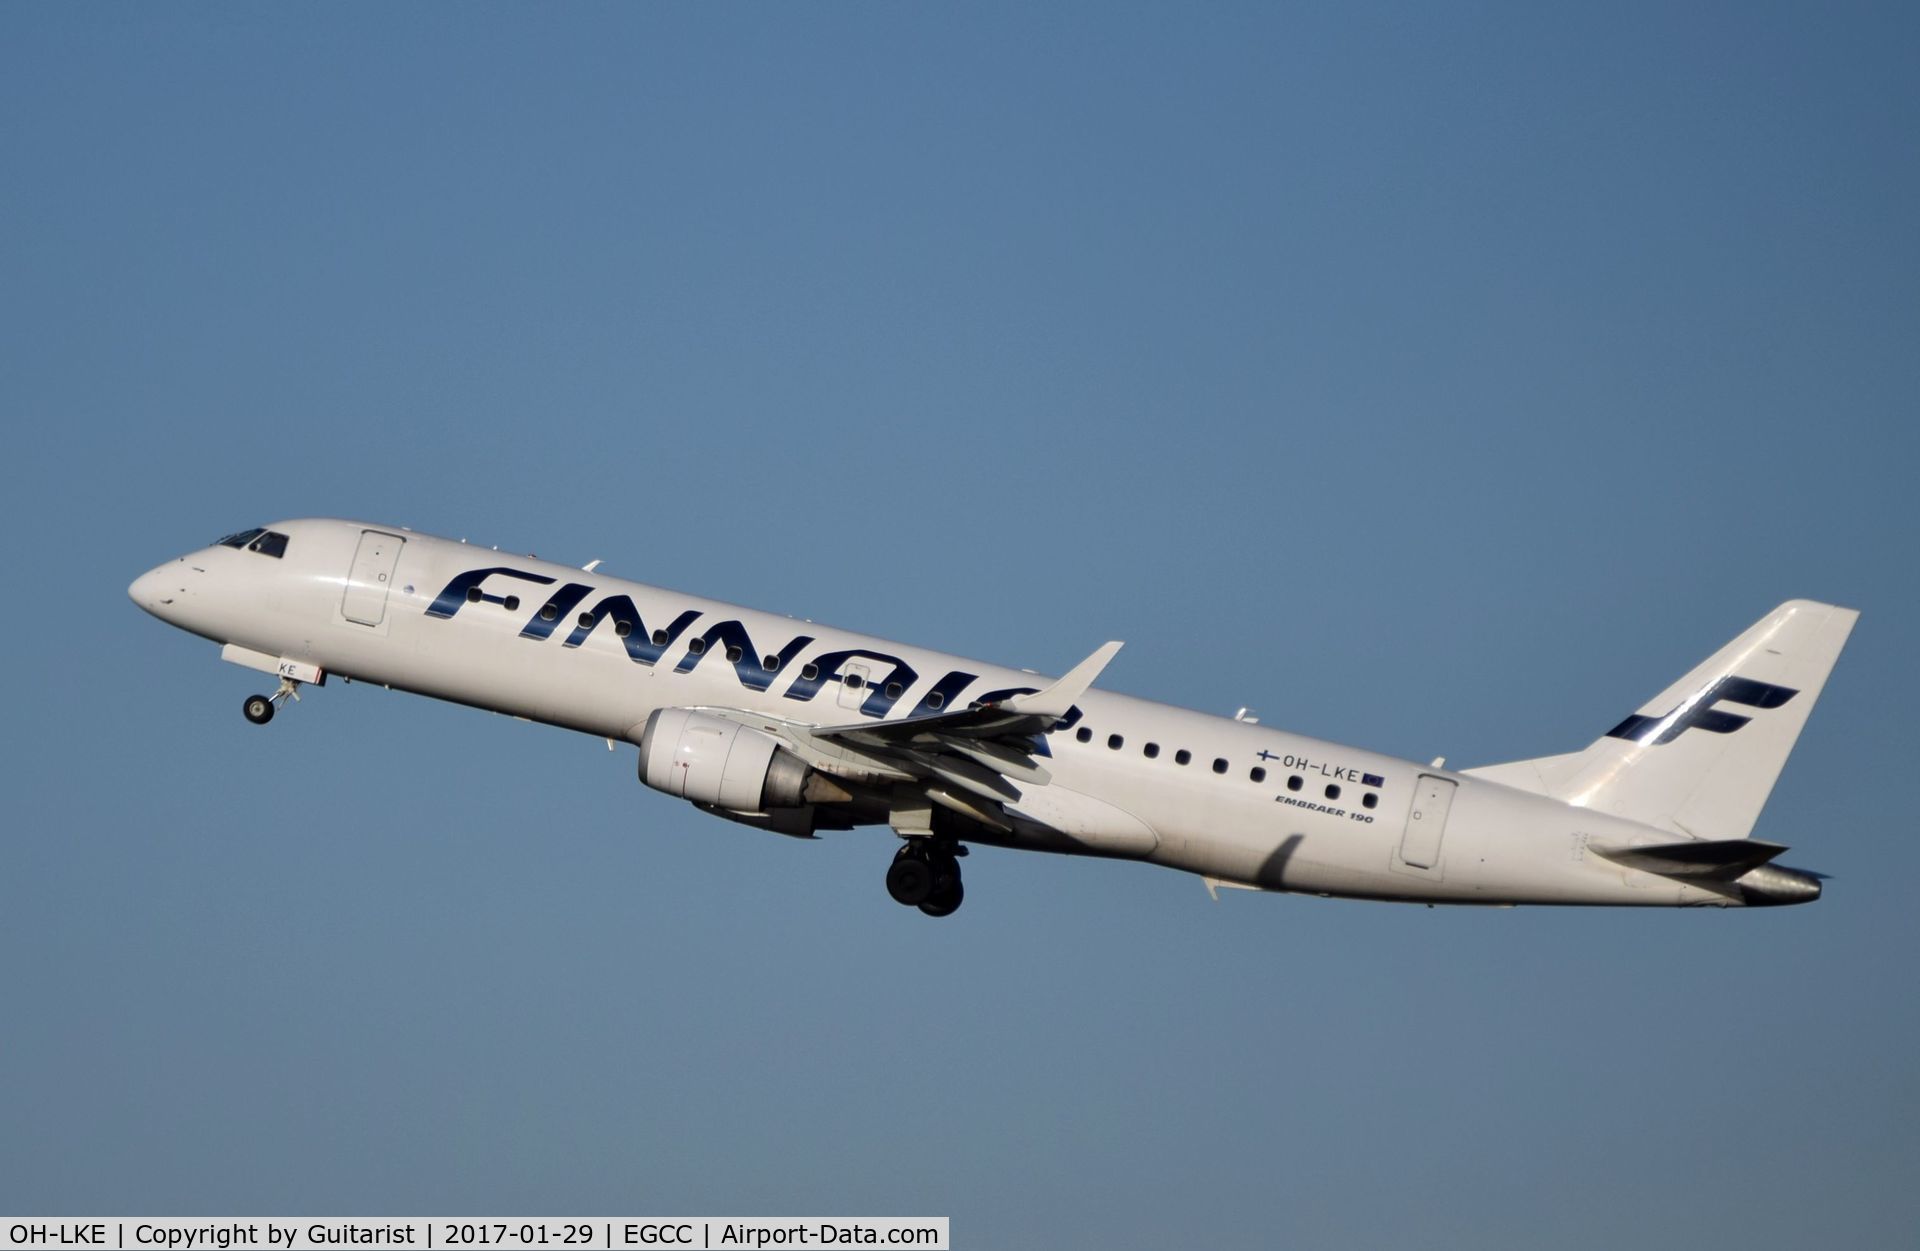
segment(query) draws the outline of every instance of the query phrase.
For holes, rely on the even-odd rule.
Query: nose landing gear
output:
[[[257,694],[247,697],[243,704],[243,714],[249,722],[262,726],[272,720],[278,705],[287,700],[299,701],[298,682],[291,678],[283,676],[275,693],[271,697]]]
[[[887,889],[892,899],[906,906],[917,906],[926,916],[943,917],[956,912],[965,897],[958,857],[965,854],[965,849],[947,841],[917,837],[908,840],[898,851],[886,874]]]

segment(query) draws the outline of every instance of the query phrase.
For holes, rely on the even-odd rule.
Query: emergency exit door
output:
[[[369,626],[378,626],[383,620],[392,578],[404,541],[401,537],[373,530],[362,531],[343,596],[342,611],[347,620]]]
[[[1415,868],[1429,869],[1439,865],[1445,825],[1457,784],[1450,780],[1423,774],[1417,780],[1415,798],[1407,819],[1399,854],[1402,863]]]
[[[849,663],[844,666],[838,700],[840,706],[852,709],[859,709],[868,697],[867,687],[871,685],[871,666],[863,663]]]

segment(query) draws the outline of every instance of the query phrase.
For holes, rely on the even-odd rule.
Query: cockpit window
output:
[[[223,537],[215,545],[244,549],[274,558],[283,557],[288,541],[287,535],[260,527],[256,527]]]

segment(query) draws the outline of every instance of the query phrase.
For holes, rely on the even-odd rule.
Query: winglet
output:
[[[1001,706],[1011,711],[1029,715],[1060,717],[1066,715],[1124,644],[1120,641],[1109,641],[1050,686],[1039,692],[1008,697]]]

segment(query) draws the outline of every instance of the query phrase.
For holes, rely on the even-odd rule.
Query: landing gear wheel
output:
[[[275,711],[274,701],[265,695],[257,695],[248,696],[243,705],[243,713],[248,721],[257,725],[264,725],[273,718]]]
[[[920,912],[932,917],[942,917],[950,915],[959,908],[964,899],[964,889],[957,872],[945,889],[937,892],[919,905]]]
[[[912,854],[913,848],[903,848],[886,873],[886,883],[889,894],[898,903],[908,906],[922,905],[933,895],[936,886],[934,868],[923,855]]]
[[[943,917],[956,911],[965,897],[958,857],[966,854],[966,849],[950,839],[911,838],[901,846],[887,872],[886,882],[890,896],[901,905],[917,907],[928,916]]]

